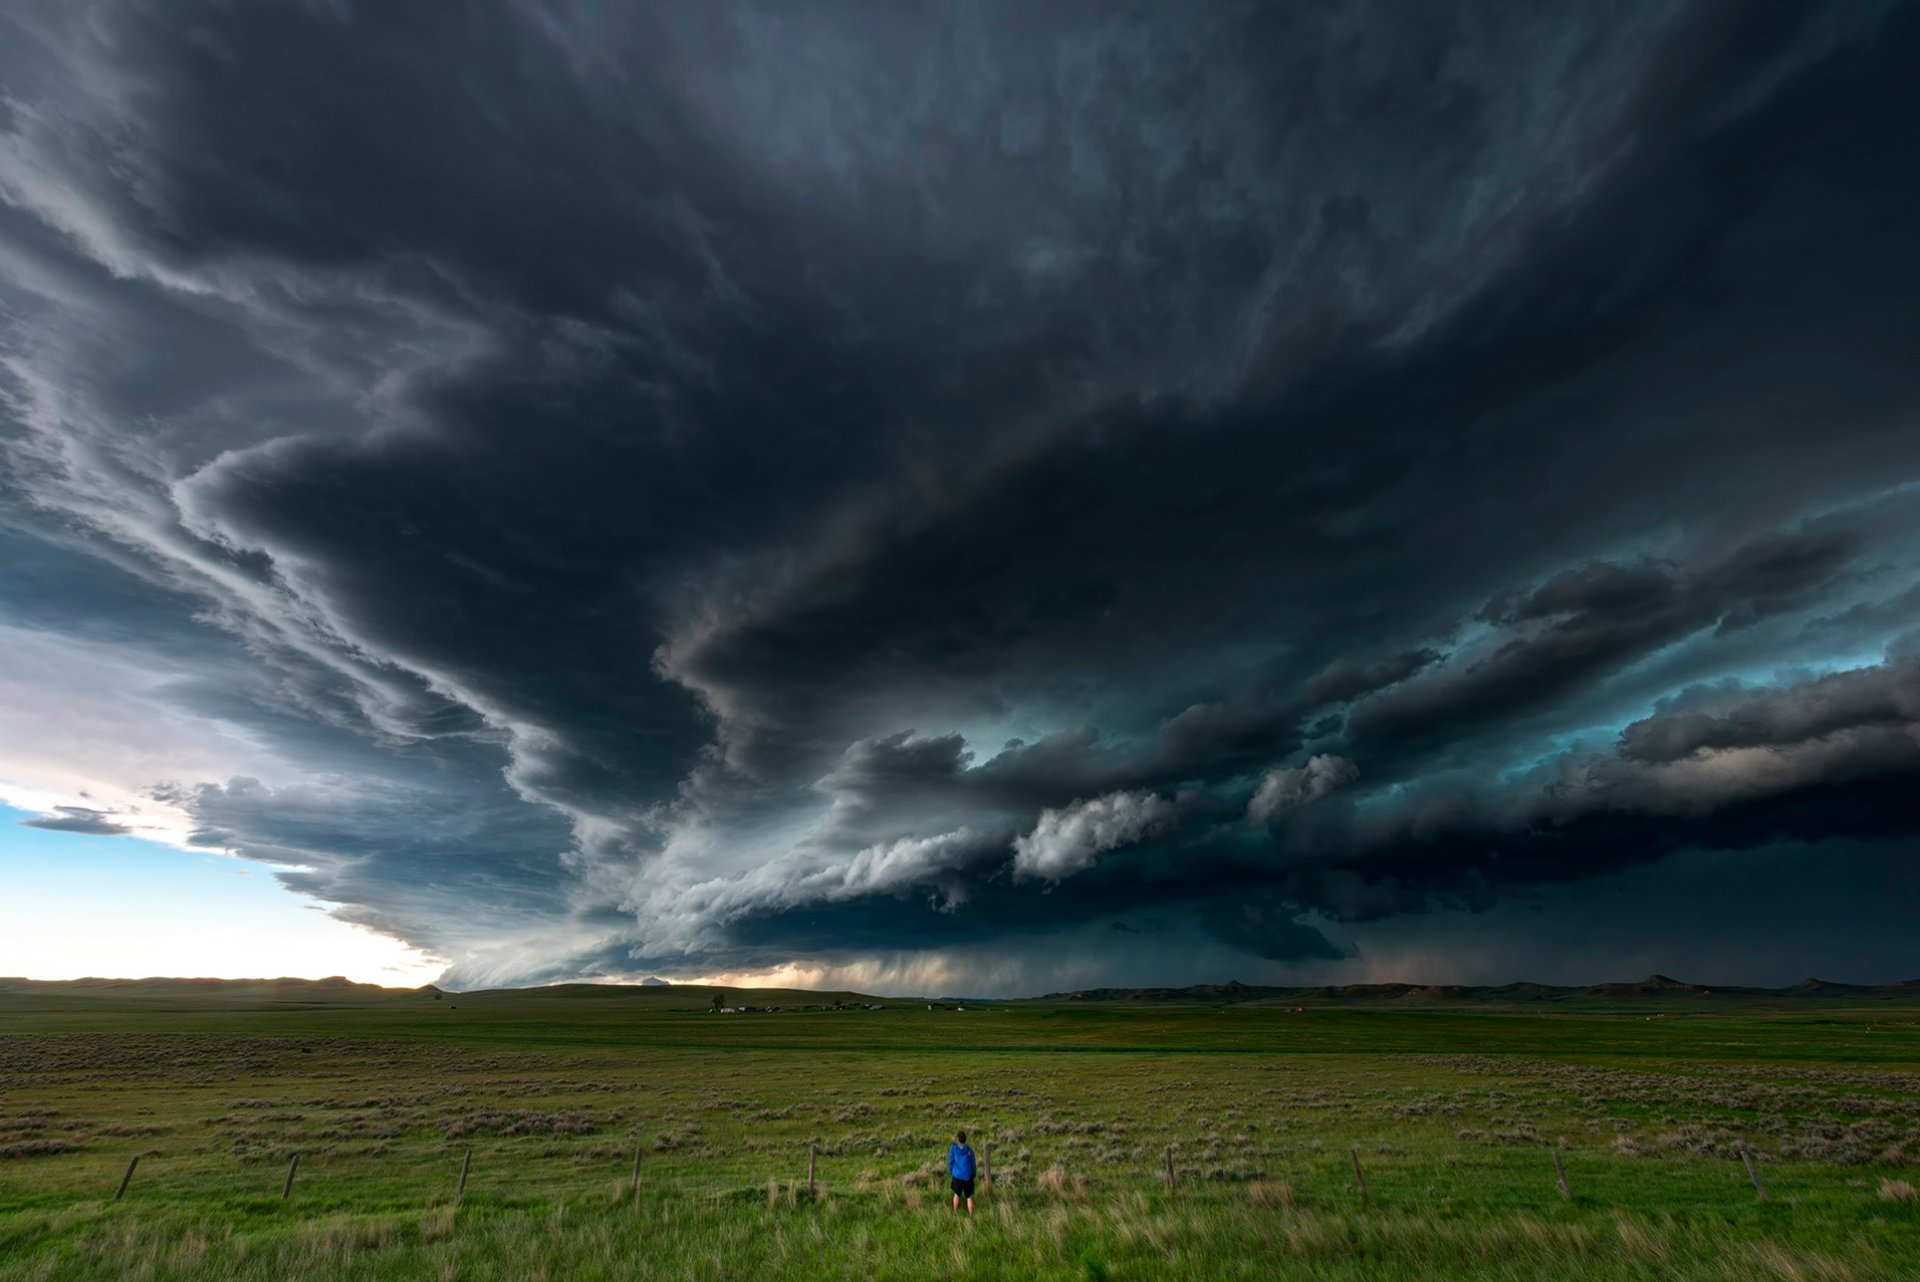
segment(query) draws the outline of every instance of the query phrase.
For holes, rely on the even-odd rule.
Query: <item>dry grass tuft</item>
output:
[[[1855,1282],[1856,1274],[1846,1263],[1828,1256],[1789,1248],[1775,1243],[1760,1243],[1745,1251],[1753,1267],[1745,1276],[1779,1279],[1783,1282]]]
[[[422,1222],[422,1239],[427,1242],[437,1242],[450,1240],[453,1236],[458,1206],[448,1205],[435,1214],[428,1217]]]
[[[1038,1177],[1036,1182],[1039,1189],[1058,1198],[1085,1202],[1088,1186],[1086,1176],[1079,1174],[1069,1174],[1060,1163],[1056,1163]]]
[[[1920,1203],[1920,1189],[1910,1182],[1905,1180],[1886,1179],[1881,1182],[1879,1189],[1879,1198],[1884,1201],[1903,1204],[1911,1204]]]
[[[1616,1223],[1618,1234],[1626,1251],[1633,1256],[1659,1261],[1665,1260],[1670,1255],[1666,1244],[1649,1232],[1643,1224],[1624,1215],[1617,1218]]]
[[[1295,1201],[1295,1191],[1291,1181],[1284,1179],[1274,1180],[1255,1180],[1246,1185],[1247,1194],[1256,1205],[1267,1208],[1291,1208]]]

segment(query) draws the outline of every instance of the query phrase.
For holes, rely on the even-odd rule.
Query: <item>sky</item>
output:
[[[653,976],[1012,996],[1105,984],[1588,981],[1660,971],[1723,984],[1920,977],[1920,170],[1920,4],[981,4],[215,4],[21,0],[0,12],[0,974],[328,975],[459,988]]]
[[[230,978],[259,977],[264,964],[275,973],[319,977],[351,972],[365,982],[414,987],[429,982],[445,968],[444,960],[422,954],[396,939],[338,921],[321,905],[289,894],[272,879],[270,870],[227,854],[127,836],[109,837],[31,827],[32,814],[0,806],[0,820],[13,826],[0,843],[0,880],[8,888],[0,914],[0,975],[53,978],[174,976]]]

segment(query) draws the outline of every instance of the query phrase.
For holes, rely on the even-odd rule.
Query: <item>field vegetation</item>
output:
[[[457,995],[298,985],[275,989],[184,986],[0,993],[0,1279],[587,1279],[756,1277],[1913,1279],[1920,1269],[1920,1007],[1811,1005],[1794,1012],[1658,1003],[1548,1010],[1398,1004],[1385,1008],[1060,1004],[831,1010],[832,994],[731,994],[731,1001],[829,1009],[721,1016],[704,990],[569,989]],[[942,1166],[948,1137],[963,1125],[990,1159],[993,1182],[969,1223],[949,1211]]]

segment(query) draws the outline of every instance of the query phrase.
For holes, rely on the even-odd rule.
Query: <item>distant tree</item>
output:
[[[712,996],[711,1009],[716,1012],[720,1011],[725,1005],[725,999],[724,990],[715,990]]]

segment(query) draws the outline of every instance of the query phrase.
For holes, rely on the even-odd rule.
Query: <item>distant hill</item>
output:
[[[1272,1005],[1401,1003],[1406,1004],[1474,1003],[1504,1004],[1641,1002],[1679,999],[1802,1002],[1825,1000],[1860,1001],[1920,1001],[1920,979],[1872,987],[1810,978],[1790,987],[1776,988],[1692,984],[1655,973],[1637,982],[1566,986],[1521,982],[1498,985],[1431,985],[1392,983],[1289,987],[1252,986],[1235,982],[1174,988],[1099,988],[1050,993],[1032,1000],[1043,1002],[1105,1002],[1155,1004],[1268,1004]]]
[[[132,979],[98,978],[52,981],[0,977],[0,994],[26,997],[117,1000],[157,1004],[270,1004],[315,1006],[427,998],[440,991],[429,985],[421,989],[387,988],[335,976],[321,979],[285,977],[272,979],[150,978]]]
[[[0,977],[0,1013],[8,1009],[141,1010],[228,1008],[239,1010],[276,1010],[382,1006],[429,1002],[453,1003],[466,1010],[570,1004],[603,1007],[706,1010],[717,992],[730,1007],[826,1007],[921,1000],[877,997],[845,991],[727,988],[698,985],[569,983],[530,988],[455,992],[430,984],[415,988],[393,988],[354,982],[338,976],[322,979],[96,978],[50,981]]]
[[[389,988],[335,977],[321,979],[92,978],[58,981],[0,978],[0,1013],[10,1010],[135,1010],[155,1012],[177,1009],[291,1010],[455,1002],[462,1011],[515,1008],[706,1010],[717,992],[729,1007],[788,1010],[876,1004],[970,1006],[991,1004],[984,998],[881,997],[847,991],[727,988],[693,985],[570,983],[531,988],[452,992],[430,984],[417,988]],[[1811,978],[1784,988],[1699,985],[1656,974],[1639,981],[1570,986],[1517,982],[1499,985],[1358,984],[1284,987],[1229,983],[1171,987],[1095,988],[1050,993],[1017,1001],[1039,1004],[1090,1003],[1159,1005],[1362,1006],[1475,1005],[1497,1007],[1555,1005],[1595,1007],[1679,1004],[1709,1008],[1716,1004],[1758,1004],[1791,1008],[1815,1003],[1858,1004],[1897,1002],[1920,1004],[1920,980],[1873,986]]]

